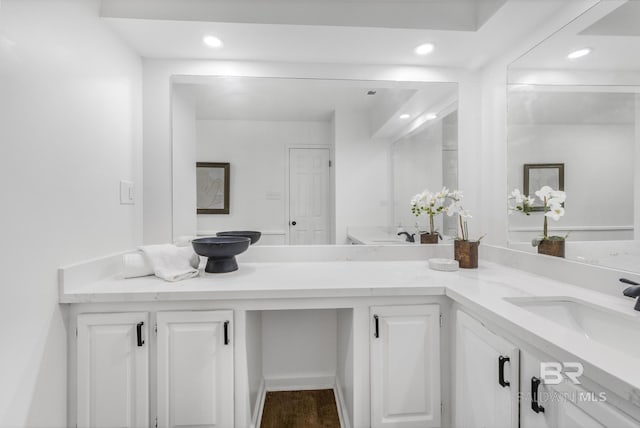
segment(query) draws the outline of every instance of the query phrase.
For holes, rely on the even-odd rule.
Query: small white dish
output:
[[[459,265],[458,261],[452,259],[438,258],[432,258],[428,260],[430,269],[441,271],[456,271],[459,269]]]

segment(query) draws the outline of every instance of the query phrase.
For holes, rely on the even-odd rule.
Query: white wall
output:
[[[389,202],[391,198],[391,163],[390,159],[391,143],[388,139],[372,139],[367,112],[361,111],[336,110],[334,117],[335,171],[336,192],[335,196],[336,244],[347,244],[347,228],[351,226],[362,227],[389,225],[391,221]]]
[[[440,120],[419,133],[393,143],[393,177],[394,213],[393,226],[401,226],[410,233],[417,233],[414,226],[417,222],[421,231],[429,231],[429,220],[425,214],[418,217],[411,213],[410,202],[413,196],[428,188],[432,192],[439,191],[443,186],[443,130],[442,121]],[[434,219],[436,229],[442,232],[443,217],[439,216]]]
[[[227,230],[258,230],[280,235],[283,244],[288,222],[288,213],[286,213],[286,190],[289,146],[319,145],[330,148],[334,139],[330,122],[211,120],[197,120],[197,161],[202,162],[231,162],[230,179],[230,215],[197,215],[197,230],[201,232]],[[194,180],[191,188],[196,188]],[[195,208],[195,201],[190,205]]]
[[[262,311],[262,333],[263,371],[265,379],[284,379],[335,376],[337,363],[337,315],[335,309],[316,309],[312,310],[296,310]]]
[[[635,138],[635,129],[633,125],[591,124],[534,124],[530,125],[509,124],[508,187],[523,189],[523,163],[565,163],[564,183],[567,196],[565,215],[558,221],[549,220],[549,227],[573,229],[624,226],[633,227],[633,189]],[[543,214],[535,212],[528,216],[514,214],[509,217],[510,240],[529,241],[542,233]],[[601,236],[588,234],[584,230],[580,239],[601,239]],[[537,231],[524,230],[533,228]]]
[[[2,286],[0,296],[0,427],[39,426],[61,427],[67,425],[66,381],[67,363],[66,309],[58,304],[57,268],[62,265],[134,247],[141,241],[142,205],[119,205],[119,179],[128,179],[136,183],[140,201],[141,169],[141,63],[138,57],[120,43],[98,18],[98,2],[85,0],[56,0],[44,1],[2,0],[0,12],[0,191],[3,200],[0,215]]]

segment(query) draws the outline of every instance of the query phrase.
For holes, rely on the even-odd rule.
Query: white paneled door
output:
[[[165,428],[191,427],[208,428],[226,428],[234,426],[234,388],[232,332],[231,327],[232,311],[178,311],[174,312],[159,312],[157,316],[157,379],[158,427]]]
[[[330,152],[328,148],[290,148],[289,153],[289,243],[295,245],[329,244],[330,240]]]
[[[77,427],[148,427],[149,408],[148,403],[148,345],[147,341],[148,313],[80,314],[77,319]]]
[[[371,427],[414,428],[439,427],[441,422],[439,305],[408,305],[406,306],[384,306],[371,308],[372,335],[371,339]]]
[[[519,355],[519,349],[512,344],[488,330],[479,322],[465,313],[457,311],[455,380],[455,411],[454,426],[460,428],[475,427],[518,428]]]

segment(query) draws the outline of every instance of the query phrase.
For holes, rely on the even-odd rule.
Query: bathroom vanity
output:
[[[243,427],[258,426],[265,391],[334,388],[342,427],[418,427],[489,426],[501,427],[640,426],[640,371],[634,369],[640,360],[639,331],[640,313],[633,311],[631,300],[554,280],[496,263],[503,260],[518,266],[517,258],[536,256],[485,246],[479,269],[445,273],[429,270],[426,261],[432,251],[424,246],[378,247],[346,246],[327,249],[270,249],[250,248],[237,272],[169,283],[150,276],[126,280],[117,278],[118,255],[61,269],[60,303],[69,304],[69,418],[72,426],[192,426]],[[541,382],[540,362],[564,363],[564,374],[557,384]],[[576,371],[574,363],[581,363],[584,370],[576,385],[567,374]],[[625,325],[633,327],[622,335],[615,332]],[[289,261],[277,260],[287,252]]]

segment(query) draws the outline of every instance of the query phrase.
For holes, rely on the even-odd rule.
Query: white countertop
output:
[[[596,381],[613,379],[614,391],[627,400],[640,392],[640,360],[595,342],[504,300],[505,297],[559,296],[590,302],[633,318],[640,324],[640,312],[634,311],[632,299],[609,295],[482,260],[479,269],[444,272],[430,270],[426,261],[349,261],[241,263],[238,271],[226,274],[209,274],[202,272],[200,277],[174,283],[166,282],[153,276],[130,279],[108,278],[60,293],[60,303],[137,302],[207,300],[362,297],[379,296],[445,295],[478,313],[489,321],[502,326],[539,349],[553,354],[566,353],[577,358],[585,363],[585,374]]]

